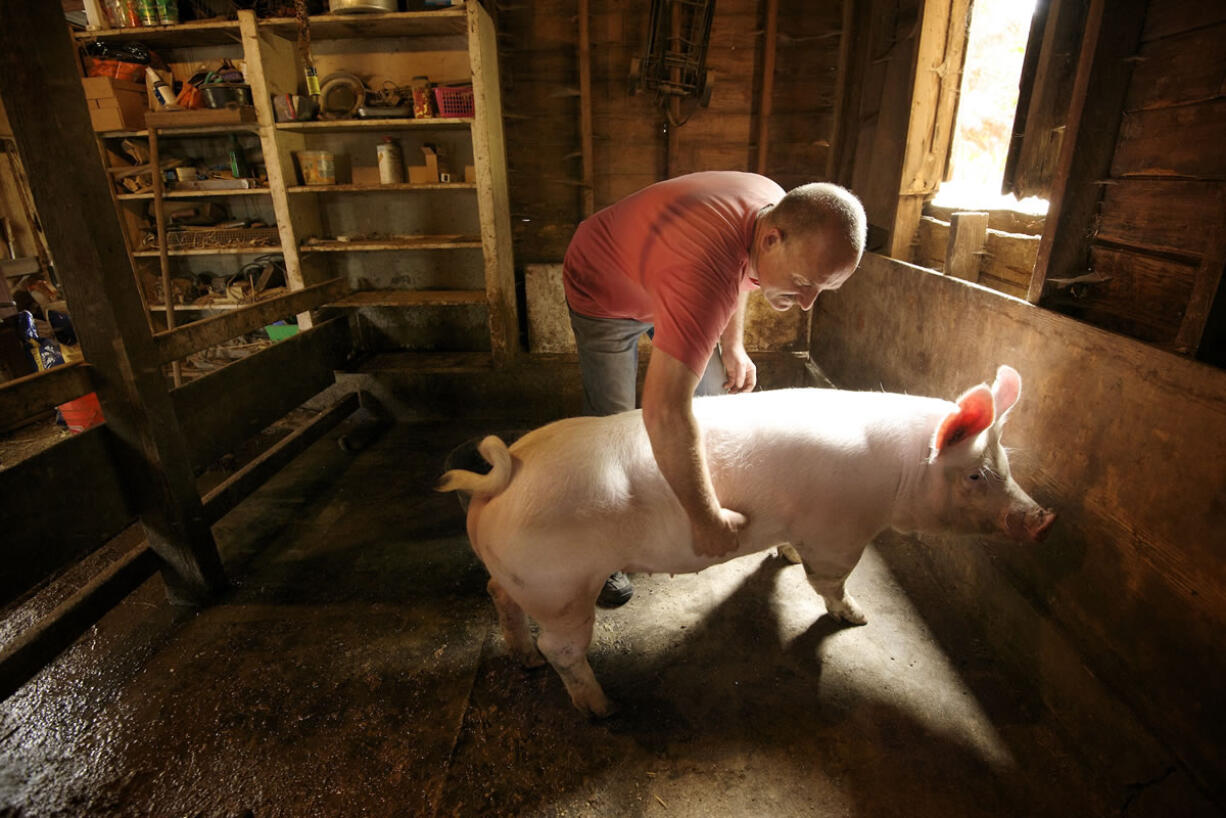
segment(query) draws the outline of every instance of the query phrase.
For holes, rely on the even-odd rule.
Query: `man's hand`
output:
[[[738,512],[721,507],[718,517],[704,522],[700,524],[692,521],[693,551],[700,556],[719,557],[739,549],[739,533],[746,526],[747,518]]]
[[[757,383],[756,366],[746,352],[742,344],[723,344],[721,351],[721,357],[727,377],[723,387],[730,394],[753,391]]]

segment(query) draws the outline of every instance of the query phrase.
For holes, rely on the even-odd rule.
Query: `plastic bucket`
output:
[[[336,183],[335,157],[331,151],[298,151],[297,156],[300,167],[303,183],[307,185],[331,185]]]
[[[57,407],[69,431],[75,434],[106,422],[103,414],[96,393],[90,393],[77,399],[63,403]]]

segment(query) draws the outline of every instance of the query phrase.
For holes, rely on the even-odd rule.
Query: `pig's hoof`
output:
[[[606,699],[601,705],[590,708],[588,711],[589,716],[594,720],[601,720],[609,718],[615,715],[619,712],[619,708],[617,704],[610,700]]]
[[[827,612],[833,617],[850,625],[858,626],[867,624],[867,616],[854,599],[846,595],[842,600],[831,602],[827,600]]]
[[[785,543],[777,547],[778,555],[792,564],[801,564],[803,560],[791,543]]]

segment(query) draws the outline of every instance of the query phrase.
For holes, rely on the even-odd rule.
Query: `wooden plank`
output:
[[[488,323],[492,354],[497,361],[513,360],[520,352],[519,325],[510,216],[502,116],[493,114],[502,112],[496,33],[488,12],[478,3],[467,3],[468,51],[475,93],[477,97],[472,137],[474,160],[478,184],[478,210],[481,229],[488,308]]]
[[[57,367],[0,384],[0,427],[8,428],[20,421],[43,412],[60,404],[94,391],[91,370],[87,364],[80,362]]]
[[[765,41],[763,47],[763,66],[759,102],[756,172],[764,176],[767,171],[767,160],[769,144],[769,126],[773,99],[778,33],[778,0],[766,0]]]
[[[1210,231],[1211,238],[1203,259],[1196,272],[1191,294],[1175,342],[1176,350],[1186,354],[1197,352],[1201,345],[1214,300],[1219,295],[1226,258],[1226,188],[1218,187],[1216,206],[1211,212],[1216,215],[1217,229]]]
[[[1203,182],[1176,180],[1123,179],[1106,186],[1100,213],[1097,239],[1132,248],[1182,256],[1191,259],[1204,255],[1215,232],[1219,232],[1223,225],[1215,206],[1219,194],[1226,186],[1219,182]]]
[[[1045,220],[1044,215],[1031,215],[1012,210],[987,210],[989,217],[989,229],[1012,233],[1024,233],[1039,236],[1043,231]],[[959,208],[948,206],[938,206],[929,201],[925,206],[924,214],[943,221],[948,222],[952,213]]]
[[[1039,304],[1048,277],[1074,277],[1085,269],[1088,247],[1101,196],[1099,181],[1108,176],[1133,64],[1125,59],[1136,53],[1145,12],[1145,0],[1120,0],[1108,11],[1105,0],[1091,0],[1065,132],[1062,142],[1058,170],[1053,183],[1046,230],[1040,247],[1027,299]]]
[[[987,240],[988,213],[984,212],[954,212],[951,217],[944,272],[948,275],[965,280],[975,282],[979,280],[981,260]]]
[[[343,363],[351,347],[348,320],[342,317],[328,321],[181,387],[171,393],[177,415],[187,437],[188,455],[193,466],[205,466],[280,418],[333,383],[335,369]]]
[[[945,258],[950,232],[950,226],[948,222],[925,215],[921,217],[918,229],[914,263],[940,272],[944,272]]]
[[[345,396],[305,425],[296,429],[242,468],[203,497],[202,503],[207,521],[211,524],[216,522],[259,487],[283,468],[300,453],[359,408],[359,394],[354,392]]]
[[[379,307],[460,306],[486,303],[486,292],[482,290],[365,290],[353,292],[333,302],[331,306],[346,308]]]
[[[856,7],[861,4],[848,0],[843,0],[841,27],[839,31],[837,65],[834,81],[834,96],[832,102],[832,122],[830,130],[831,148],[826,156],[824,179],[837,182],[839,178],[839,164],[843,154],[843,147],[849,131],[848,118],[851,114],[849,102],[856,99],[855,85],[859,84],[856,63],[852,58],[852,47],[855,40],[856,22]]]
[[[83,634],[110,610],[157,571],[159,564],[157,557],[145,541],[109,565],[88,583],[31,628],[23,633],[0,653],[0,700],[7,698],[32,678],[45,666]]]
[[[4,532],[0,542],[0,607],[8,603],[76,559],[96,549],[136,519],[121,488],[126,484],[111,453],[111,432],[104,424],[60,441],[41,452],[0,471],[0,497],[4,497]]]
[[[1217,24],[1226,21],[1226,6],[1218,2],[1186,2],[1186,0],[1150,0],[1141,39],[1146,42]]]
[[[4,25],[0,27],[0,93],[29,177],[30,187],[69,302],[84,355],[97,372],[98,393],[111,431],[117,439],[116,454],[153,549],[162,557],[167,590],[176,602],[203,603],[227,585],[211,530],[201,522],[199,498],[181,432],[177,423],[119,222],[114,216],[112,190],[95,151],[82,148],[96,143],[80,87],[75,45],[64,24],[60,6],[7,0],[3,6]]]
[[[986,242],[980,268],[981,274],[1019,285],[1024,290],[1029,286],[1041,238],[1037,236],[1004,232],[988,228]]]
[[[193,353],[216,345],[236,336],[252,331],[287,316],[306,311],[341,298],[349,292],[348,282],[338,278],[272,299],[236,309],[231,312],[188,324],[174,330],[157,333],[154,338],[159,359],[163,363],[181,359]]]
[[[1091,270],[1110,279],[1094,286],[1088,295],[1077,298],[1053,294],[1051,307],[1100,327],[1151,343],[1169,346],[1173,345],[1192,294],[1197,268],[1161,258],[1103,247],[1093,247],[1091,253]]]
[[[1118,177],[1133,175],[1154,176],[1178,176],[1199,179],[1226,180],[1226,151],[1221,150],[1222,136],[1226,131],[1226,97],[1211,102],[1161,109],[1139,111],[1124,118],[1117,147],[1110,168],[1111,174]]]
[[[1058,170],[1078,65],[1077,58],[1086,22],[1088,0],[1049,0],[1042,16],[1036,14],[1026,55],[1023,77],[1006,168],[1004,189],[1021,198],[1032,196],[1048,197]],[[1042,30],[1036,30],[1041,18]]]
[[[1226,94],[1226,47],[1226,22],[1184,34],[1146,43],[1141,47],[1125,106],[1128,111],[1172,106],[1212,100]]]
[[[584,218],[594,213],[593,162],[592,90],[591,75],[590,0],[579,0],[578,7],[578,67],[580,102],[580,112],[579,123],[583,189],[581,195],[582,206],[581,213]]]

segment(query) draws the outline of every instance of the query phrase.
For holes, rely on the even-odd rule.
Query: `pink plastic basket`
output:
[[[463,86],[437,86],[433,89],[437,105],[438,116],[444,118],[450,118],[473,117],[475,113],[475,105],[473,88],[470,84]]]

